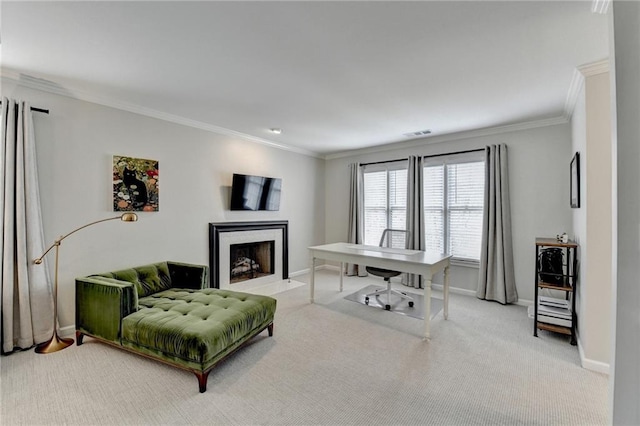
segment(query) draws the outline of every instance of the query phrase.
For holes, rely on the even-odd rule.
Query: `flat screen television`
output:
[[[261,210],[278,211],[280,203],[281,187],[282,182],[281,178],[276,178],[238,174],[233,173],[230,208],[232,210],[250,210],[257,211]]]

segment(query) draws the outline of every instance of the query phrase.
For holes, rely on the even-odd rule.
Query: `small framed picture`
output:
[[[114,211],[140,211],[155,212],[159,210],[159,168],[157,160],[152,160],[113,155],[113,203]]]
[[[579,154],[580,153],[576,152],[570,164],[570,206],[573,208],[580,208],[580,167]]]

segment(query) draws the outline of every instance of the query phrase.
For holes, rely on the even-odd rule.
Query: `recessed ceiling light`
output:
[[[270,131],[271,132],[275,134],[280,134],[282,133],[282,129],[278,128],[271,128]]]

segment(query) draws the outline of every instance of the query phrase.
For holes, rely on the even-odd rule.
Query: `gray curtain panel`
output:
[[[504,304],[517,302],[518,298],[515,282],[512,241],[508,177],[507,148],[505,144],[486,146],[485,169],[486,167],[483,227],[479,279],[477,293],[477,298],[499,302]]]
[[[347,242],[357,244],[363,244],[364,206],[364,196],[362,192],[362,177],[359,163],[349,163],[350,181],[350,194],[349,207],[348,230],[348,235]],[[366,265],[360,265],[345,263],[346,275],[351,276],[367,276]]]
[[[423,180],[423,158],[420,156],[409,156],[408,163],[407,202],[406,225],[406,230],[409,231],[409,242],[406,248],[417,250],[425,250],[424,207]],[[413,274],[403,274],[401,283],[410,287],[422,288],[420,276]]]
[[[33,121],[30,107],[28,103],[2,98],[1,149],[0,164],[4,181],[0,188],[0,207],[2,211],[2,241],[0,252],[2,280],[0,284],[2,332],[2,352],[6,353],[18,348],[29,348],[35,344],[47,341],[53,335],[53,300],[46,262],[37,266],[32,261],[43,253],[44,245],[37,171]]]

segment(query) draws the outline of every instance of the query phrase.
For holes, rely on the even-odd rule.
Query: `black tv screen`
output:
[[[275,211],[279,210],[281,187],[281,178],[276,178],[238,174],[233,173],[230,210],[252,210],[254,211],[263,210]]]

